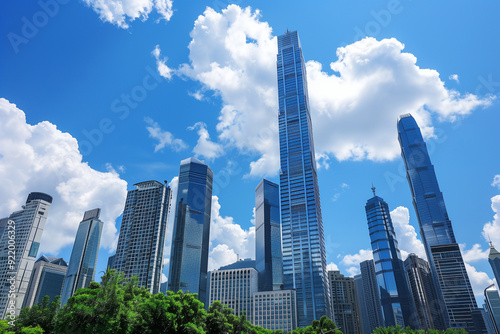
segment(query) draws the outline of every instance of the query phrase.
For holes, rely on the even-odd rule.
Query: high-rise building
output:
[[[35,262],[29,284],[27,293],[22,307],[31,307],[38,304],[43,300],[44,296],[49,296],[51,301],[57,296],[61,296],[65,278],[68,267],[68,263],[61,258],[53,257],[42,255]]]
[[[361,330],[363,334],[370,334],[378,327],[384,327],[384,321],[380,299],[379,287],[378,287],[375,269],[375,265],[373,260],[367,260],[360,263],[360,275],[355,276],[356,291],[359,305],[360,305]]]
[[[29,282],[38,251],[42,235],[52,201],[52,196],[39,192],[33,192],[28,195],[26,203],[21,210],[12,213],[9,217],[0,220],[0,316],[4,319],[8,314],[9,318],[18,315],[21,308],[28,289]],[[9,262],[12,258],[14,255],[14,262]],[[15,296],[12,300],[8,297]]]
[[[410,292],[409,286],[394,229],[388,205],[383,199],[375,194],[375,188],[371,187],[375,196],[368,200],[365,207],[376,270],[376,274],[384,320],[385,327],[399,325],[402,327],[410,326],[414,329],[419,325],[414,323],[412,316],[415,310],[412,296]]]
[[[496,334],[500,334],[500,297],[499,292],[494,285],[491,285],[484,290],[485,304],[487,313],[490,317],[491,323]]]
[[[189,158],[181,161],[178,185],[176,212],[172,241],[169,273],[168,280],[169,290],[176,291],[181,290],[185,292],[197,293],[200,301],[206,303],[208,260],[212,195],[213,172],[206,164],[195,158]]]
[[[248,320],[251,321],[253,317],[253,294],[258,292],[259,274],[254,268],[239,268],[241,269],[215,270],[209,273],[209,288],[208,305],[210,305],[215,301],[219,301],[223,304],[234,310],[234,314],[238,316],[245,314]]]
[[[61,305],[64,306],[77,289],[88,287],[90,283],[95,280],[95,271],[103,226],[103,222],[99,218],[101,210],[99,207],[85,212],[83,219],[79,225],[75,239],[65,279],[61,297]]]
[[[488,260],[492,268],[497,284],[500,284],[500,252],[497,251],[494,247],[492,243],[490,241],[490,249],[489,258]]]
[[[345,334],[360,334],[359,318],[358,311],[358,304],[355,286],[354,278],[350,277],[345,277],[338,271],[328,271],[329,282],[331,293],[332,308],[335,319],[334,321],[338,328]]]
[[[253,295],[253,305],[254,307],[252,324],[271,330],[281,330],[285,333],[289,332],[297,328],[297,320],[296,299],[294,290],[276,290],[272,291],[266,291],[258,292]]]
[[[279,203],[279,186],[273,182],[263,179],[256,188],[255,193],[255,229],[256,251],[256,268],[259,272],[259,291],[281,290],[283,287],[283,268],[281,244],[281,233]]]
[[[430,268],[428,262],[412,253],[408,257],[404,262],[406,272],[409,280],[411,291],[415,304],[419,325],[419,329],[425,329],[423,330],[434,329],[445,330],[444,324],[444,320],[440,311],[441,307],[439,306],[442,302],[437,297],[437,295],[432,278]]]
[[[279,108],[280,176],[281,215],[283,251],[283,277],[284,289],[296,289],[298,325],[304,327],[311,324],[312,320],[319,319],[324,315],[332,318],[330,298],[328,285],[322,216],[315,158],[311,118],[309,107],[305,64],[297,31],[288,32],[278,37],[277,74],[278,82]]]
[[[432,164],[420,130],[414,118],[409,113],[399,117],[397,128],[402,157],[405,165],[413,202],[420,228],[420,233],[426,252],[435,285],[438,293],[438,297],[444,300],[444,312],[447,322],[446,327],[464,328],[470,333],[480,333],[476,328],[472,315],[477,306],[459,247],[456,241],[452,227],[446,208],[442,192],[440,190],[434,168]]]
[[[135,189],[128,191],[127,198],[125,204],[116,253],[108,259],[108,265],[112,268],[124,273],[126,278],[138,277],[139,286],[144,287],[154,294],[159,293],[163,266],[163,256],[166,233],[167,219],[171,193],[170,188],[165,184],[153,180],[135,184]]]

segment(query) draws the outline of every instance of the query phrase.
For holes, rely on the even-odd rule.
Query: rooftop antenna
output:
[[[488,233],[487,236],[488,234],[489,245],[490,243],[490,248],[493,248],[492,242],[490,237]]]
[[[376,195],[375,189],[377,189],[373,186],[373,182],[372,184],[372,188],[371,189],[374,195],[375,197]]]

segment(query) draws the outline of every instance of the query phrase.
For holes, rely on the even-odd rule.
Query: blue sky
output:
[[[402,251],[422,253],[417,223],[397,143],[396,117],[408,111],[415,115],[424,132],[458,242],[462,245],[476,295],[494,278],[486,260],[488,245],[485,234],[500,248],[500,190],[499,125],[500,59],[500,5],[495,1],[425,3],[413,1],[328,2],[236,1],[119,1],[83,1],[43,0],[19,3],[1,2],[0,8],[1,63],[0,70],[0,143],[1,217],[19,209],[30,191],[44,191],[55,197],[42,241],[41,252],[69,259],[74,235],[85,210],[100,206],[105,224],[97,271],[104,270],[108,256],[114,252],[126,194],[138,182],[152,179],[169,182],[175,188],[180,160],[195,155],[208,163],[215,173],[210,262],[212,269],[241,257],[253,257],[253,225],[254,189],[264,176],[277,183],[277,105],[275,73],[276,36],[289,29],[298,30],[307,64],[310,100],[328,260],[349,276],[355,273],[359,261],[370,257],[370,246],[364,206],[371,193],[372,182],[391,209]],[[164,273],[168,274],[169,239]]]

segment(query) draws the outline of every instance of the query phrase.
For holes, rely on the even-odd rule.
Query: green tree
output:
[[[26,333],[21,331],[24,328],[32,327],[34,330],[39,327],[47,334],[51,334],[54,333],[54,319],[60,307],[60,296],[58,296],[50,303],[50,296],[45,296],[40,303],[31,307],[27,307],[21,310],[19,315],[15,320],[13,329],[15,333]],[[31,331],[34,333],[39,333],[35,331]]]

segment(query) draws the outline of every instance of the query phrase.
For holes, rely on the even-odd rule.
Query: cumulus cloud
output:
[[[497,195],[490,199],[492,203],[491,205],[492,211],[493,209],[494,215],[493,220],[487,223],[483,226],[483,230],[482,234],[485,240],[491,240],[493,244],[496,248],[500,247],[500,214],[499,216],[500,210],[500,195]]]
[[[495,175],[494,179],[491,185],[494,187],[498,187],[496,188],[500,189],[500,173],[499,175]]]
[[[463,256],[464,261],[469,263],[476,262],[480,260],[484,260],[488,259],[489,253],[489,249],[483,250],[480,244],[474,244],[472,248],[468,250],[466,250],[466,245],[464,244],[460,244],[460,246]]]
[[[210,250],[208,264],[208,270],[210,271],[218,269],[222,266],[227,265],[233,263],[237,261],[238,256],[233,249],[229,248],[229,246],[225,244],[219,244]]]
[[[162,130],[157,122],[154,122],[150,117],[145,117],[144,120],[149,126],[145,127],[149,133],[149,136],[154,139],[158,140],[158,144],[155,145],[155,153],[161,150],[167,146],[178,152],[189,147],[180,139],[176,139],[170,132]]]
[[[30,192],[37,191],[44,192],[52,196],[53,200],[41,242],[40,252],[57,255],[60,249],[73,243],[79,223],[82,219],[85,211],[99,207],[101,211],[101,220],[105,223],[100,245],[113,251],[117,240],[115,221],[121,214],[124,207],[127,190],[127,184],[109,164],[106,172],[98,171],[90,167],[87,162],[83,162],[77,140],[67,133],[60,132],[55,125],[45,121],[32,125],[26,123],[25,113],[7,100],[0,97],[0,178],[3,182],[0,188],[0,216],[4,217],[21,208]]]
[[[138,18],[143,21],[147,20],[150,13],[154,10],[166,21],[170,20],[173,14],[173,4],[172,0],[83,0],[87,6],[91,7],[99,16],[102,21],[114,24],[121,28],[127,29],[129,27],[129,23]]]
[[[471,283],[474,295],[476,296],[476,298],[482,299],[485,288],[494,283],[494,281],[488,277],[488,276],[485,272],[477,271],[476,268],[465,262],[465,267]]]
[[[459,83],[459,78],[458,74],[453,74],[449,76],[449,79],[452,80],[457,81],[455,82]]]
[[[332,262],[328,264],[327,267],[327,271],[338,271],[339,269],[337,265],[333,262]]]
[[[461,94],[457,91],[446,88],[437,71],[416,66],[417,58],[412,54],[403,52],[404,45],[394,38],[378,41],[373,38],[366,38],[347,46],[338,48],[337,57],[329,66],[336,74],[329,74],[323,70],[321,64],[313,60],[307,62],[307,74],[315,147],[319,157],[330,153],[339,160],[361,160],[366,159],[378,161],[392,160],[400,155],[395,123],[400,114],[412,112],[427,137],[433,135],[433,117],[443,121],[453,121],[477,108],[490,105],[493,97],[481,98],[470,93]],[[209,7],[197,19],[191,34],[189,64],[180,65],[179,74],[200,82],[203,90],[211,90],[222,99],[222,106],[217,127],[219,138],[247,153],[257,155],[257,159],[250,163],[250,176],[275,175],[279,167],[278,132],[277,121],[276,40],[268,23],[261,21],[260,12],[234,5],[230,5],[219,13]]]
[[[373,255],[372,250],[368,249],[362,249],[356,254],[351,254],[345,255],[342,259],[340,263],[341,264],[347,267],[346,270],[350,276],[352,276],[360,273],[360,269],[359,266],[360,262],[367,260],[373,259]]]
[[[161,50],[158,44],[155,48],[152,52],[152,54],[155,58],[157,67],[160,74],[160,75],[169,80],[170,80],[175,72],[174,71],[174,70],[167,66],[166,61],[167,63],[167,58],[165,57],[161,57]]]
[[[409,223],[410,217],[408,208],[400,206],[390,212],[391,217],[395,231],[402,257],[403,261],[407,258],[408,254],[413,253],[426,260],[427,259],[424,246],[422,242],[418,237],[415,228]]]
[[[196,130],[199,137],[197,144],[193,149],[193,153],[194,153],[196,157],[203,157],[210,161],[220,156],[224,153],[223,147],[219,144],[211,141],[210,136],[206,127],[206,124],[202,122],[198,122],[187,129],[191,130]]]
[[[315,157],[316,163],[318,170],[322,168],[323,168],[326,170],[328,170],[330,166],[330,157],[326,154],[321,154],[315,153]]]

